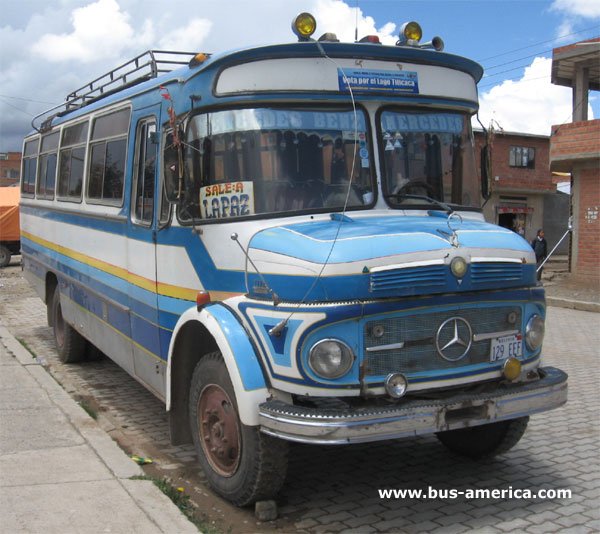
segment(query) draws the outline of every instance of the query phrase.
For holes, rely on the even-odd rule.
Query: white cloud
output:
[[[588,18],[595,18],[600,17],[600,2],[597,0],[553,0],[552,9],[564,12],[568,14]]]
[[[539,57],[534,59],[531,65],[526,68],[522,79],[514,81],[507,80],[487,91],[480,93],[480,107],[479,116],[484,125],[489,125],[491,120],[495,121],[506,131],[512,131],[545,135],[550,135],[552,125],[560,124],[571,121],[572,105],[572,94],[570,88],[554,85],[550,81],[552,59]],[[593,113],[590,106],[588,113],[589,119],[593,118]],[[481,84],[486,84],[484,78]]]
[[[152,40],[152,36],[145,32],[136,33],[130,23],[130,17],[128,13],[122,11],[116,0],[99,0],[94,3],[73,10],[71,20],[73,29],[71,33],[54,34],[50,33],[43,35],[32,46],[32,51],[49,60],[57,62],[75,60],[83,62],[96,61],[100,58],[118,55],[126,47],[131,46],[137,42],[143,44]],[[146,23],[143,28],[147,32],[152,28]]]
[[[340,0],[317,0],[315,7],[314,14],[318,22],[316,37],[326,32],[332,32],[337,34],[337,36],[341,41],[350,42],[354,41],[356,26],[358,29],[358,39],[368,35],[378,35],[383,44],[394,45],[398,38],[394,33],[396,28],[396,24],[389,22],[385,23],[381,28],[377,29],[375,21],[371,16],[364,16],[361,10],[351,6]]]
[[[194,18],[184,27],[173,30],[162,36],[159,42],[159,48],[167,50],[172,50],[197,51],[210,32],[213,23],[210,20],[198,18]]]

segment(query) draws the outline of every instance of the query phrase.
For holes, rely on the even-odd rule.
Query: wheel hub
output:
[[[227,393],[219,385],[212,384],[205,387],[200,395],[198,403],[198,427],[200,431],[201,445],[207,459],[215,471],[226,477],[232,476],[238,468],[240,459],[240,427],[235,409]]]

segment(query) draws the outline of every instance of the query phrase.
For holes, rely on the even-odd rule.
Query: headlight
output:
[[[339,378],[348,372],[352,366],[354,360],[354,356],[351,349],[345,344],[338,340],[327,339],[318,342],[310,349],[309,358],[309,364],[314,373],[323,378],[330,379]]]
[[[536,314],[531,317],[527,323],[525,331],[525,340],[528,348],[533,351],[538,349],[542,344],[545,330],[544,319],[539,315]]]

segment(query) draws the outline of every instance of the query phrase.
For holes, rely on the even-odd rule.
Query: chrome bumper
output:
[[[567,374],[556,368],[546,367],[538,369],[542,378],[534,382],[510,385],[500,385],[491,392],[475,394],[459,394],[439,400],[411,400],[396,406],[341,410],[317,409],[291,405],[277,400],[267,401],[259,406],[260,430],[264,433],[292,441],[315,444],[342,444],[366,442],[426,434],[517,418],[557,408],[567,402]]]

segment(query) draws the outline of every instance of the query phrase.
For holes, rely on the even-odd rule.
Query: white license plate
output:
[[[490,362],[498,361],[506,359],[510,357],[518,357],[522,356],[522,335],[519,334],[515,335],[511,335],[491,339],[490,356]]]

